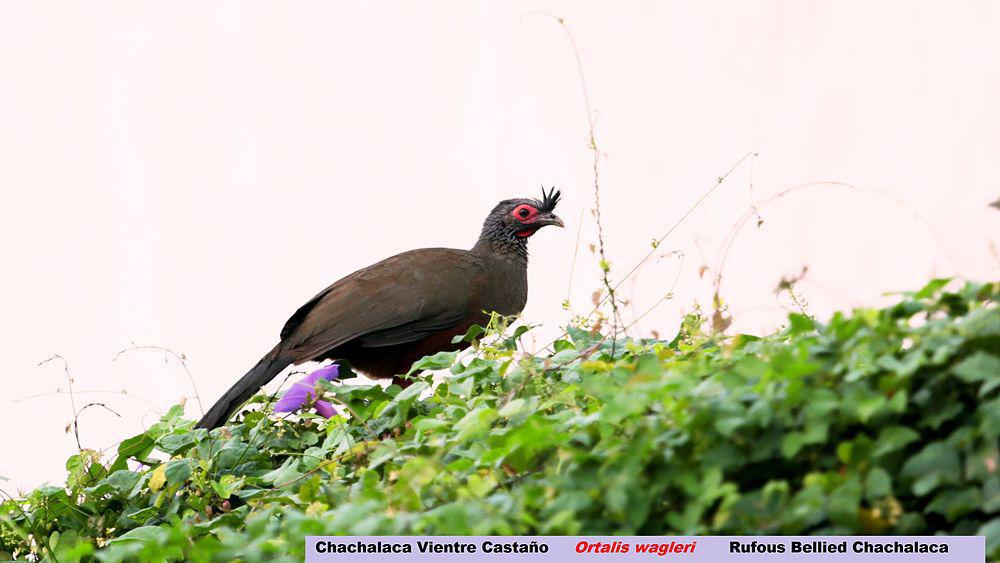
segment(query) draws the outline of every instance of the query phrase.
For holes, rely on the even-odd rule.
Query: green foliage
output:
[[[436,386],[428,375],[415,375],[412,386],[327,385],[325,393],[347,416],[281,419],[258,412],[245,412],[241,422],[212,432],[194,428],[177,406],[146,432],[120,443],[116,458],[104,462],[87,449],[69,459],[66,486],[45,486],[0,505],[0,553],[78,560],[302,560],[304,536],[314,534],[985,534],[993,557],[1000,555],[1000,368],[1000,312],[995,304],[1000,284],[973,284],[948,292],[945,280],[936,280],[889,308],[834,315],[827,324],[793,314],[786,328],[769,337],[712,335],[699,315],[688,316],[674,341],[619,339],[616,343],[580,327],[570,327],[551,355],[523,356],[502,321],[464,335],[475,351],[464,356],[446,353],[423,359],[413,370],[450,368],[452,374]]]

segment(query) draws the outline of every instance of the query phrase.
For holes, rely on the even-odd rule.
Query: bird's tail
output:
[[[273,349],[267,354],[227,391],[223,395],[203,416],[195,427],[211,429],[224,425],[236,409],[255,394],[260,388],[271,380],[291,362],[279,351],[280,345]]]

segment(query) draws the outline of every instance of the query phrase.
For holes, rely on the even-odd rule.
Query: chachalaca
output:
[[[299,308],[287,321],[280,333],[280,342],[218,400],[196,425],[202,428],[214,428],[225,424],[234,411],[288,365],[331,359],[347,361],[354,368],[374,378],[401,378],[416,360],[435,353],[460,349],[463,345],[452,343],[452,337],[465,333],[473,324],[485,325],[491,311],[510,316],[521,312],[527,300],[527,241],[540,227],[564,224],[553,212],[561,194],[553,188],[540,199],[512,199],[499,202],[484,222],[479,239],[471,250],[432,248],[404,252],[357,271],[332,284]]]

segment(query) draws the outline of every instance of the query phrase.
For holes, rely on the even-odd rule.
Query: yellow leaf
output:
[[[614,364],[607,362],[601,361],[592,360],[588,361],[585,361],[580,364],[580,369],[586,371],[607,372],[611,370]]]
[[[153,472],[149,481],[149,489],[155,492],[160,490],[163,486],[166,480],[165,470],[167,465],[165,463],[158,466]]]

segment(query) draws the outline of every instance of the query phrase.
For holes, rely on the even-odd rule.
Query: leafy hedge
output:
[[[117,457],[103,466],[95,452],[85,450],[69,459],[66,486],[45,486],[0,505],[0,553],[54,555],[62,562],[80,559],[301,560],[305,534],[985,534],[992,557],[1000,557],[1000,395],[1000,310],[995,306],[1000,284],[969,284],[948,292],[945,280],[936,280],[887,308],[834,315],[825,325],[793,313],[786,328],[771,336],[713,336],[700,316],[688,315],[674,341],[620,339],[616,341],[573,327],[548,356],[523,356],[515,350],[519,334],[477,334],[475,354],[439,354],[419,362],[418,368],[450,368],[452,375],[435,387],[427,374],[409,388],[329,384],[325,395],[351,416],[280,418],[248,411],[240,423],[216,431],[194,430],[178,406],[146,432],[120,443]]]

